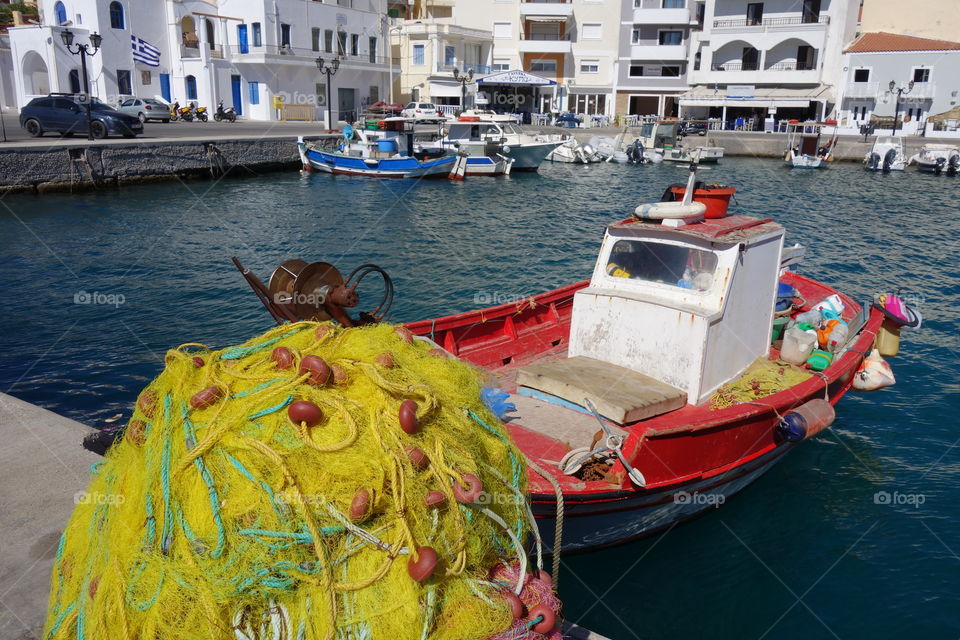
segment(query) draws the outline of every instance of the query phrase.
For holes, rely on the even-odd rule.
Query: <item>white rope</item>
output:
[[[552,552],[552,579],[555,590],[558,583],[560,566],[560,558],[561,554],[564,516],[564,501],[562,491],[556,478],[534,462],[528,457],[526,457],[527,464],[551,484],[556,496],[556,507],[554,541]]]

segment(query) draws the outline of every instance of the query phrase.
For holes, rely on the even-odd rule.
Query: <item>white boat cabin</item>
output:
[[[768,354],[784,235],[782,225],[738,214],[717,220],[704,220],[679,226],[631,220],[608,226],[589,285],[575,294],[567,359],[521,369],[517,382],[535,391],[520,389],[520,394],[535,395],[541,391],[583,408],[589,399],[601,415],[622,424],[664,413],[688,404],[702,404],[720,386],[738,377],[753,361]],[[601,383],[604,368],[612,382]]]

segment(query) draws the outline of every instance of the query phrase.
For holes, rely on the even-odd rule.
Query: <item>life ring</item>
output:
[[[644,204],[637,207],[634,212],[636,217],[645,220],[681,219],[705,214],[706,206],[700,202],[693,202],[686,204],[676,202],[660,202]]]
[[[347,124],[343,127],[342,133],[344,140],[349,141],[353,139],[355,133],[354,129],[351,125]]]

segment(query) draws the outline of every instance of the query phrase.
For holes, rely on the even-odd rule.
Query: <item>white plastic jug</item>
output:
[[[833,294],[813,306],[812,309],[818,310],[827,309],[837,314],[837,316],[841,316],[845,308],[845,306],[837,294]]]
[[[786,331],[783,341],[780,354],[780,359],[791,364],[800,366],[804,364],[818,343],[816,334],[802,330],[797,327],[792,327]]]

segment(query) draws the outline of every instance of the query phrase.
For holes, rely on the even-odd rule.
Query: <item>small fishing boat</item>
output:
[[[563,143],[552,150],[546,159],[553,162],[576,164],[588,164],[600,162],[602,160],[593,147],[588,144],[581,144],[572,136],[565,139]]]
[[[485,371],[494,386],[486,391],[491,409],[505,420],[509,434],[529,462],[529,494],[543,541],[552,550],[582,551],[616,544],[659,531],[718,507],[762,475],[801,442],[828,428],[834,417],[833,407],[850,389],[885,320],[881,309],[861,305],[848,295],[793,271],[804,251],[798,246],[784,248],[784,228],[771,219],[729,214],[695,201],[696,167],[692,167],[682,201],[640,205],[631,217],[607,226],[591,278],[515,302],[466,313],[408,323],[405,328],[431,345],[428,356],[459,358]],[[366,264],[345,279],[330,264],[292,261],[270,289],[236,263],[276,321],[333,318],[345,326],[378,321],[386,315],[393,292],[392,282],[381,269]],[[785,363],[780,358],[796,358],[797,345],[771,341],[784,288],[788,289],[784,311],[797,321],[835,314],[817,330],[837,337],[826,352],[811,352],[811,372]],[[345,307],[355,305],[358,280],[375,269],[386,281],[378,308],[354,321]],[[312,307],[285,301],[323,300],[322,306]],[[810,334],[799,323],[790,336]]]
[[[467,110],[456,120],[449,123],[447,132],[441,143],[445,146],[493,142],[503,145],[503,151],[506,156],[513,160],[512,171],[536,171],[552,150],[561,145],[564,141],[542,136],[535,136],[524,132],[512,117],[479,111]]]
[[[699,157],[699,163],[718,163],[723,156],[725,150],[721,147],[702,145],[695,145],[691,146],[683,144],[683,137],[680,131],[680,122],[675,120],[663,120],[652,122],[645,122],[640,127],[640,134],[637,138],[641,143],[648,153],[652,151],[661,154],[663,160],[680,163],[690,163]]]
[[[406,126],[405,118],[386,118],[384,128],[374,131],[355,129],[349,125],[344,127],[342,138],[338,139],[335,147],[305,142],[302,137],[298,137],[297,146],[304,170],[337,174],[381,178],[404,178],[447,177],[460,180],[465,174],[466,161],[464,157],[441,148],[423,148],[414,143],[412,126]]]
[[[838,140],[838,133],[835,125],[816,122],[812,123],[806,122],[804,123],[791,123],[787,125],[787,148],[785,154],[785,163],[793,168],[825,168],[833,159],[832,152]],[[823,129],[827,127],[832,127],[833,131],[826,143],[821,144]]]
[[[929,143],[922,146],[918,153],[910,158],[908,164],[916,164],[918,171],[932,173],[936,175],[945,174],[949,176],[957,175],[960,170],[960,149],[956,145]]]
[[[864,164],[867,170],[884,172],[897,171],[904,171],[907,164],[907,159],[905,155],[902,138],[890,136],[878,136],[869,152],[865,155]]]

